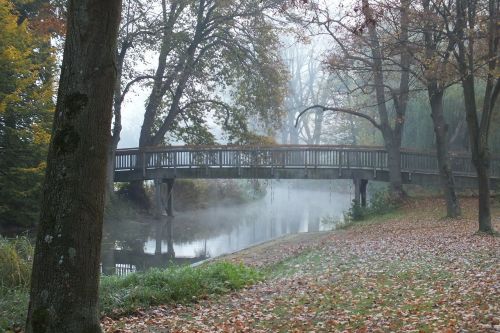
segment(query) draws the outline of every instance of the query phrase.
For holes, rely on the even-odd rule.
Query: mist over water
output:
[[[237,251],[259,243],[271,240],[287,234],[331,230],[336,226],[331,223],[322,223],[323,220],[342,220],[344,211],[349,208],[352,198],[348,185],[342,184],[334,188],[326,181],[272,181],[267,184],[267,191],[264,197],[245,204],[235,205],[223,204],[208,208],[189,212],[177,212],[174,218],[164,217],[163,221],[128,221],[116,228],[111,228],[107,235],[108,241],[114,245],[114,257],[112,261],[116,264],[131,264],[141,269],[153,266],[164,266],[171,262],[192,262]],[[109,264],[114,265],[109,258]]]

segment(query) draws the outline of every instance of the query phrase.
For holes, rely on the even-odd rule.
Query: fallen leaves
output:
[[[408,208],[404,218],[398,218],[381,223],[356,226],[345,231],[334,233],[318,243],[282,244],[258,254],[248,254],[243,258],[247,264],[258,265],[263,262],[272,267],[267,280],[242,291],[217,298],[209,298],[191,306],[178,305],[158,307],[116,320],[102,318],[105,331],[118,333],[133,332],[500,332],[500,238],[474,234],[477,227],[475,219],[439,220],[435,214],[434,203],[416,201]],[[467,202],[465,210],[472,211],[473,202]],[[293,256],[279,264],[274,264],[287,255]],[[498,231],[500,225],[497,218],[494,223]]]

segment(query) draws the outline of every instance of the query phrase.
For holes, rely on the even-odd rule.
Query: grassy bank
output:
[[[109,317],[115,317],[132,313],[138,309],[161,304],[181,304],[197,302],[198,300],[240,289],[262,279],[263,275],[256,270],[242,265],[223,262],[213,264],[195,268],[187,266],[164,269],[153,269],[146,272],[133,273],[124,277],[112,276],[105,276],[101,277],[100,296],[101,315]],[[26,276],[29,280],[29,270],[21,272],[24,277],[19,281],[17,272],[11,275],[12,268],[30,262],[22,260],[17,262],[11,260],[12,265],[0,265],[0,273],[3,279],[0,289],[0,331],[23,326],[27,311],[28,299],[28,283],[26,283]],[[8,246],[0,247],[0,258],[4,258],[5,254],[9,253],[15,259],[10,250],[11,243],[19,242],[2,239],[1,244],[9,244],[9,251],[4,251]]]

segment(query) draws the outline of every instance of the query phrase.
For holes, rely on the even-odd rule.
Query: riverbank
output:
[[[417,199],[391,214],[361,222],[345,230],[329,233],[302,234],[286,237],[220,258],[257,267],[267,276],[264,281],[246,289],[223,296],[202,300],[192,305],[165,306],[157,307],[115,320],[104,318],[103,323],[107,332],[299,332],[305,331],[328,332],[434,332],[454,332],[462,330],[472,332],[500,332],[500,238],[476,234],[476,199],[462,199],[464,215],[461,219],[442,219],[444,206],[438,199]],[[500,211],[497,204],[493,213],[495,229],[500,230]]]

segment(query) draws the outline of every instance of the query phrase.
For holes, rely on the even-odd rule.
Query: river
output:
[[[109,274],[116,273],[122,275],[133,271],[146,269],[152,267],[164,267],[170,264],[188,264],[240,250],[256,244],[274,239],[287,234],[332,230],[336,225],[331,221],[342,221],[343,213],[349,208],[352,197],[349,193],[342,193],[323,189],[308,189],[291,187],[289,182],[267,189],[266,195],[261,199],[244,204],[227,206],[221,205],[191,212],[177,212],[173,218],[165,216],[161,222],[154,220],[135,221],[131,220],[120,221],[105,225],[102,260],[104,273]]]

